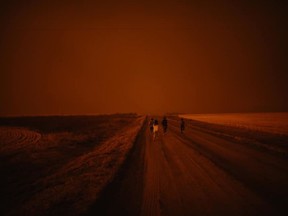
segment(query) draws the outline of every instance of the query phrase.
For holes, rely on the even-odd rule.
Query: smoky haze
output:
[[[64,2],[42,1],[42,3],[31,1],[7,3],[1,6],[0,67],[1,73],[0,86],[0,115],[31,115],[90,114],[124,112],[153,113],[173,112],[196,113],[239,112],[263,112],[288,111],[287,39],[287,7],[276,2],[272,3],[259,2],[233,3],[226,1],[215,2],[201,1],[197,3],[161,1],[142,2],[94,1],[70,1]]]

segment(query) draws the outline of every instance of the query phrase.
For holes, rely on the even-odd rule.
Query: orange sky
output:
[[[0,86],[0,115],[31,115],[86,114],[125,112],[154,113],[171,112],[199,113],[238,112],[288,111],[287,36],[287,7],[278,3],[266,3],[262,1],[255,3],[231,3],[231,1],[193,1],[176,1],[144,1],[144,3],[129,1],[119,3],[115,1],[84,1],[62,3],[50,1],[27,1],[20,3],[1,3],[0,69],[1,73]]]

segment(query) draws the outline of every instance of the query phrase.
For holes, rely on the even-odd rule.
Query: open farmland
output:
[[[249,129],[256,131],[260,131],[282,135],[288,135],[288,112],[283,112],[281,113],[238,113],[216,114],[190,114],[178,115],[181,117],[194,120],[201,121],[214,124],[217,124],[240,128]]]
[[[116,172],[123,162],[132,146],[137,134],[143,124],[143,118],[135,115],[104,115],[102,116],[76,116],[34,117],[4,118],[0,119],[0,156],[1,160],[0,171],[2,177],[0,181],[1,189],[1,215],[60,215],[62,211],[67,215],[78,215],[84,212],[98,197],[102,189],[113,179]]]
[[[131,215],[196,216],[233,215],[240,216],[245,215],[256,216],[287,215],[288,149],[288,134],[266,130],[262,130],[259,123],[254,127],[243,122],[231,124],[213,123],[185,117],[185,131],[180,133],[180,118],[176,115],[168,117],[168,130],[165,134],[161,126],[162,116],[148,116],[160,120],[160,131],[155,140],[144,116],[120,115],[52,117],[2,118],[0,134],[1,140],[1,171],[4,176],[1,180],[1,204],[1,215],[8,215]],[[266,114],[261,117],[259,113],[258,118],[265,122],[265,128],[277,128],[283,131],[286,120],[282,118],[281,123],[269,123],[274,116]],[[238,116],[228,118],[230,122],[240,122]]]

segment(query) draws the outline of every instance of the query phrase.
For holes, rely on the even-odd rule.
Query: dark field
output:
[[[0,135],[1,183],[1,215],[125,215],[188,216],[192,215],[201,216],[240,216],[247,215],[254,216],[287,215],[288,149],[288,136],[284,133],[275,133],[275,131],[285,131],[286,119],[271,123],[273,115],[257,116],[263,123],[250,121],[249,128],[247,122],[237,116],[227,120],[242,121],[241,125],[219,124],[223,121],[218,115],[216,123],[185,118],[186,125],[184,133],[180,132],[178,116],[168,116],[168,130],[165,134],[160,124],[159,136],[154,140],[144,116],[118,114],[116,115],[90,116],[73,116],[1,118]],[[161,122],[162,116],[154,116]]]
[[[123,158],[122,154],[127,153],[137,132],[128,130],[132,128],[138,127],[137,122],[141,126],[138,116],[133,114],[116,114],[114,115],[90,116],[65,116],[31,117],[0,118],[0,157],[1,163],[0,168],[1,176],[0,180],[1,190],[1,206],[0,215],[12,214],[21,215],[23,212],[32,215],[58,214],[65,209],[66,213],[76,214],[85,210],[85,206],[96,200],[98,191],[84,204],[80,204],[67,208],[68,205],[73,205],[74,202],[82,196],[76,193],[88,193],[80,189],[88,186],[84,179],[75,180],[83,174],[96,184],[95,188],[100,191],[119,165]],[[109,149],[101,149],[102,145],[109,143],[109,139],[114,138],[121,134],[133,136],[124,145],[128,145],[127,149],[115,150],[113,161],[106,161],[101,158],[106,153],[111,153]],[[92,165],[102,169],[92,177]],[[100,151],[99,155],[95,154],[90,160],[86,157],[96,151]],[[95,181],[96,177],[98,181],[100,180],[104,182]],[[117,161],[118,156],[121,160]],[[116,144],[114,142],[111,147]]]

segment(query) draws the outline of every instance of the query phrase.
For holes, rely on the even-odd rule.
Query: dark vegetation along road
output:
[[[58,215],[82,215],[99,197],[100,192],[113,180],[115,175],[125,160],[127,154],[134,145],[136,138],[145,117],[132,114],[115,114],[113,115],[83,116],[47,116],[13,117],[0,118],[0,215],[27,215],[31,216]]]
[[[180,134],[179,119],[175,117],[168,118],[169,126],[166,134],[161,130],[158,138],[154,141],[146,123],[138,135],[136,142],[126,162],[114,182],[104,190],[100,199],[89,211],[88,216],[101,212],[101,215],[183,215],[271,215],[287,215],[288,175],[287,144],[288,138],[284,136],[219,126],[190,120],[187,124],[184,134]]]

